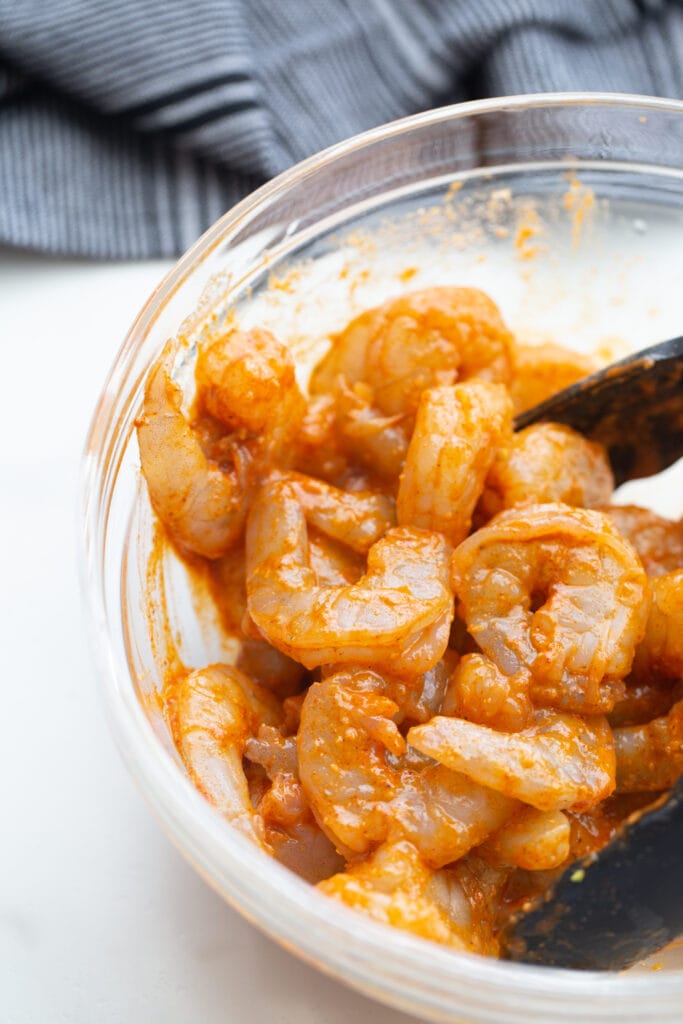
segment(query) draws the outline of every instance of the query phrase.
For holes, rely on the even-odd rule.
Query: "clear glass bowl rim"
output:
[[[609,93],[551,93],[488,99],[438,108],[383,125],[339,143],[299,163],[252,193],[221,217],[176,263],[147,301],[132,326],[114,362],[93,415],[81,468],[81,583],[89,621],[89,639],[101,676],[109,724],[121,753],[141,791],[176,845],[212,886],[237,909],[284,946],[335,977],[410,1012],[428,1012],[440,1019],[472,1013],[479,1020],[499,1020],[494,1014],[519,1013],[509,1019],[524,1021],[531,1014],[553,1014],[555,1020],[572,1020],[588,1013],[591,1019],[618,1021],[638,1007],[642,1014],[653,997],[658,1006],[672,1007],[683,995],[683,972],[662,972],[655,975],[616,975],[520,965],[457,953],[366,920],[321,895],[253,847],[220,818],[183,775],[156,736],[134,692],[128,664],[111,631],[104,587],[104,557],[107,523],[100,507],[101,459],[106,440],[115,434],[114,405],[118,388],[129,383],[135,353],[168,299],[221,241],[256,210],[276,201],[289,187],[344,155],[417,128],[493,112],[518,112],[526,109],[585,106],[670,113],[683,118],[683,102],[655,97]],[[564,1017],[562,1006],[571,1001],[571,1016]]]

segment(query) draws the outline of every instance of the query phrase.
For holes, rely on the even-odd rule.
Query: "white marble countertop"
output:
[[[0,251],[0,321],[4,365],[0,467],[0,580],[3,670],[0,757],[0,1020],[5,1024],[295,1024],[398,1024],[411,1019],[371,1002],[322,976],[273,944],[223,903],[173,849],[136,791],[110,739],[86,638],[77,574],[77,479],[80,456],[91,413],[107,372],[135,314],[166,269],[166,262],[107,264],[51,259]]]

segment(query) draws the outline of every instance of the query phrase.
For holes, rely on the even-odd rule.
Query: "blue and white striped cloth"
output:
[[[0,0],[0,243],[47,251],[107,258],[175,255],[185,249],[212,221],[255,186],[305,156],[360,130],[434,106],[487,95],[578,89],[683,96],[683,5],[673,0],[96,0]]]

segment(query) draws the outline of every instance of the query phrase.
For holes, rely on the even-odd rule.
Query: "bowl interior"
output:
[[[683,188],[671,141],[662,142],[656,163],[646,163],[650,132],[662,137],[671,117],[681,132],[681,112],[635,105],[602,111],[603,125],[624,119],[623,134],[601,143],[591,106],[581,134],[576,125],[577,108],[538,106],[522,125],[521,110],[485,110],[432,123],[424,120],[363,147],[351,145],[321,165],[300,169],[217,225],[142,314],[112,374],[90,438],[85,472],[89,537],[90,591],[97,589],[95,624],[109,679],[108,697],[117,737],[132,770],[176,841],[215,887],[282,942],[358,987],[434,1020],[452,1019],[453,999],[460,1000],[463,1020],[483,1020],[578,1019],[588,1006],[604,1020],[643,1020],[644,999],[666,1021],[671,997],[683,993],[683,949],[670,949],[653,959],[664,968],[654,976],[649,963],[622,977],[584,975],[463,958],[365,922],[335,907],[229,832],[185,779],[158,702],[165,669],[177,655],[188,667],[235,658],[235,641],[221,631],[205,586],[157,543],[132,430],[146,368],[170,335],[184,343],[177,377],[188,382],[196,343],[234,317],[242,326],[266,325],[295,351],[302,385],[333,333],[358,312],[405,290],[440,284],[472,285],[487,290],[520,340],[541,344],[548,340],[595,355],[604,363],[680,332],[683,288]],[[683,474],[676,466],[658,479],[626,485],[618,500],[642,502],[666,515],[682,514]],[[352,934],[363,955],[334,949]],[[463,979],[480,975],[481,991],[467,996]],[[303,914],[301,927],[286,924],[288,906]],[[641,148],[628,143],[628,123]],[[573,1006],[556,1003],[571,994]]]

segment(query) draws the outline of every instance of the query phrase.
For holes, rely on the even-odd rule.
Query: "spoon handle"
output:
[[[517,430],[543,420],[564,423],[593,440],[601,442],[607,449],[617,486],[627,480],[655,475],[683,456],[683,337],[678,337],[646,349],[586,378],[518,416],[514,422]]]

